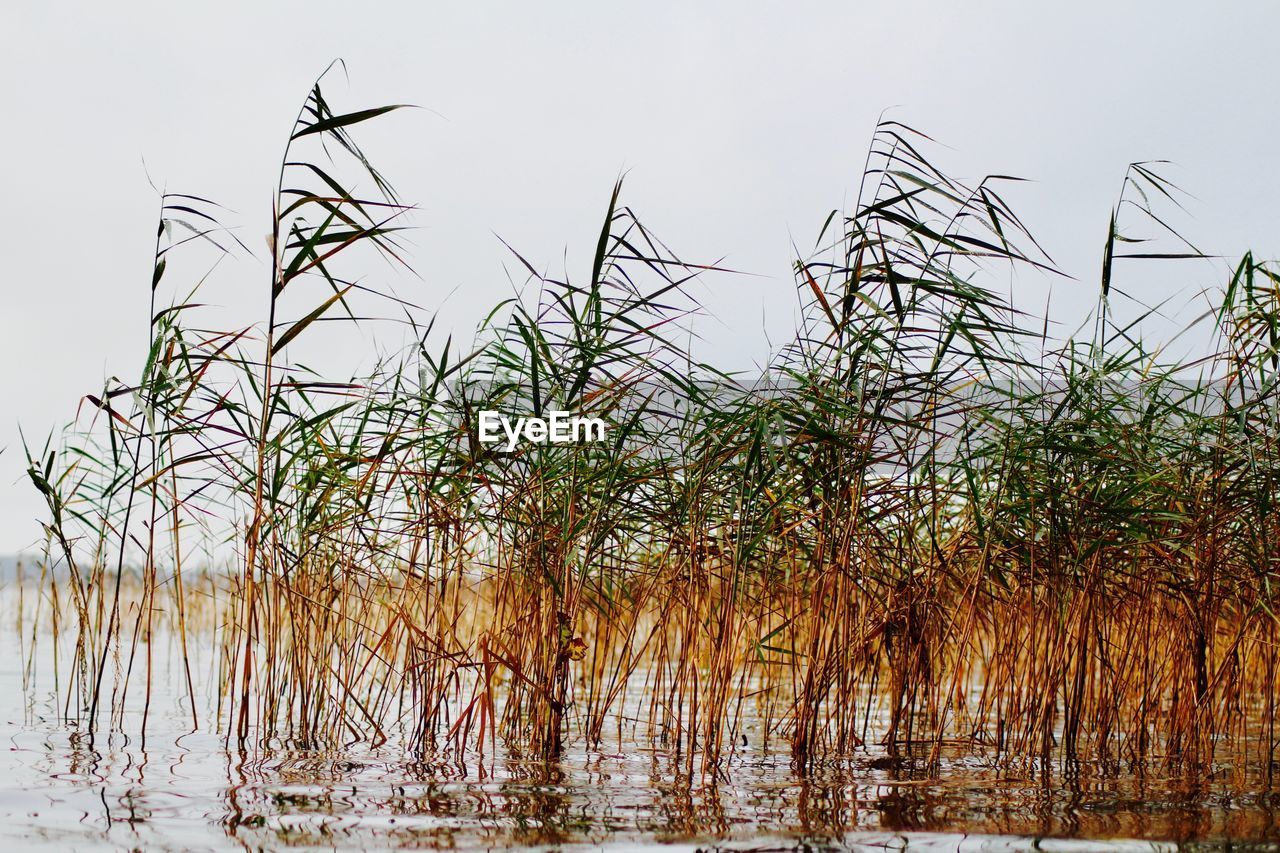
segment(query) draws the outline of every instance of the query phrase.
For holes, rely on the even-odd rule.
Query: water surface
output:
[[[228,748],[224,737],[209,730],[216,711],[210,677],[200,687],[202,730],[192,732],[189,700],[172,689],[182,683],[176,663],[164,659],[164,642],[153,644],[157,672],[147,738],[105,733],[91,739],[79,725],[65,721],[65,691],[55,692],[54,677],[66,678],[46,636],[31,650],[29,633],[0,629],[0,711],[7,749],[0,770],[0,843],[4,849],[161,850],[494,848],[515,845],[546,849],[781,850],[1064,850],[1280,849],[1279,796],[1230,766],[1184,776],[1096,766],[1009,769],[977,756],[948,755],[935,772],[909,755],[895,761],[873,747],[799,775],[783,748],[742,747],[716,779],[689,772],[673,756],[636,742],[593,752],[570,749],[559,762],[522,761],[512,756],[449,755],[411,761],[396,745],[331,753],[280,751],[248,757]],[[123,728],[136,731],[139,709],[131,703]]]

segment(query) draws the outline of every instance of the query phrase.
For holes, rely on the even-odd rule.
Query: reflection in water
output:
[[[277,753],[249,761],[227,754],[217,736],[152,737],[146,750],[119,737],[93,745],[77,734],[40,726],[11,729],[11,762],[0,793],[7,837],[39,839],[60,846],[162,847],[397,846],[485,847],[504,845],[581,845],[662,843],[759,849],[923,846],[950,849],[1013,849],[1031,847],[1031,838],[1206,840],[1262,840],[1278,838],[1274,793],[1238,794],[1224,770],[1197,781],[1075,767],[1072,774],[1009,776],[969,760],[949,759],[932,778],[909,759],[894,767],[874,766],[866,756],[828,764],[804,777],[795,776],[785,755],[760,755],[735,760],[724,781],[689,780],[663,754],[572,754],[553,764],[507,759],[474,764],[449,760],[400,762],[386,751],[338,757],[304,752]]]
[[[90,738],[65,723],[52,684],[35,683],[23,699],[22,655],[0,646],[0,700],[9,748],[0,781],[0,839],[5,846],[98,849],[205,849],[418,847],[483,848],[511,845],[570,847],[673,845],[682,849],[931,849],[954,850],[1064,849],[1173,849],[1181,846],[1222,848],[1228,839],[1255,845],[1279,839],[1277,800],[1265,767],[1219,766],[1172,775],[1120,764],[1011,768],[956,752],[931,768],[926,757],[885,755],[873,747],[797,774],[786,751],[743,747],[714,779],[701,777],[671,755],[639,743],[615,745],[606,752],[567,752],[559,762],[530,761],[511,754],[407,756],[394,739],[375,751],[352,751],[337,755],[296,748],[250,756],[228,751],[223,736],[191,730],[185,697],[156,693],[147,741],[112,732]],[[37,652],[36,672],[55,671]]]

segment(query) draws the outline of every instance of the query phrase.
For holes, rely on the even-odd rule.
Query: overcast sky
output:
[[[289,124],[312,79],[335,57],[346,59],[351,81],[337,80],[329,96],[345,108],[408,101],[427,108],[390,117],[363,138],[406,199],[417,203],[412,260],[422,279],[394,284],[400,293],[441,312],[441,322],[469,330],[486,308],[511,292],[504,239],[540,266],[581,276],[614,179],[626,171],[625,199],[683,258],[723,262],[756,275],[708,279],[701,294],[711,315],[699,325],[706,350],[744,368],[761,359],[795,324],[796,300],[789,272],[792,242],[808,247],[827,213],[849,201],[873,126],[882,109],[945,142],[935,158],[962,178],[998,171],[1035,179],[1010,194],[1024,219],[1073,280],[1054,286],[1054,316],[1072,321],[1093,301],[1101,243],[1126,163],[1151,157],[1173,160],[1170,175],[1195,196],[1188,204],[1190,233],[1207,249],[1231,256],[1250,246],[1266,257],[1280,254],[1276,60],[1272,47],[1280,6],[1268,3],[1061,3],[907,3],[282,3],[252,2],[135,4],[6,3],[3,12],[3,223],[4,327],[0,339],[0,492],[0,553],[21,550],[39,539],[40,500],[24,476],[18,424],[34,439],[70,419],[81,396],[98,389],[107,375],[137,376],[143,347],[156,199],[146,174],[172,190],[208,195],[236,211],[227,217],[254,250],[262,246],[277,161]],[[253,305],[265,300],[262,266],[239,260],[224,268],[209,301]],[[1144,283],[1159,295],[1194,292],[1219,274],[1205,267],[1172,270]],[[1014,282],[1015,299],[1043,302],[1042,283]]]

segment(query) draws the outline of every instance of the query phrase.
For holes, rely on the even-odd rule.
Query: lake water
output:
[[[188,702],[173,689],[182,678],[160,658],[147,740],[101,733],[94,741],[63,720],[54,686],[53,645],[45,635],[31,653],[29,623],[20,636],[17,619],[7,618],[0,628],[0,713],[6,749],[0,764],[0,844],[3,849],[164,850],[493,848],[719,850],[1074,850],[1280,849],[1280,798],[1225,766],[1190,778],[1086,766],[1017,772],[971,757],[950,755],[932,775],[909,757],[895,763],[873,749],[798,775],[785,751],[740,750],[716,781],[680,772],[668,755],[638,743],[613,752],[570,751],[555,764],[469,755],[411,762],[395,747],[332,753],[284,752],[247,757],[228,750],[221,734],[191,730]],[[212,715],[211,683],[203,683],[199,699],[206,722]],[[137,728],[136,709],[125,716],[125,729]]]

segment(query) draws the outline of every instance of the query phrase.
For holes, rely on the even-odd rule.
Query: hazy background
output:
[[[757,275],[708,278],[700,292],[711,316],[699,324],[704,351],[748,369],[790,333],[796,317],[791,241],[807,249],[828,212],[850,198],[874,123],[884,108],[950,146],[932,153],[950,172],[975,179],[991,170],[1035,179],[1009,195],[1059,265],[1078,278],[1053,285],[1053,316],[1070,325],[1092,304],[1107,218],[1127,162],[1152,157],[1176,161],[1169,174],[1195,195],[1184,223],[1205,248],[1231,256],[1250,246],[1266,257],[1277,254],[1277,71],[1272,46],[1280,8],[1270,4],[1151,3],[1045,4],[789,3],[483,4],[217,3],[202,9],[174,4],[6,4],[0,15],[4,177],[0,221],[4,291],[0,362],[0,489],[0,553],[21,550],[38,539],[41,504],[24,475],[18,423],[36,440],[71,417],[79,399],[111,375],[135,377],[143,354],[156,198],[146,174],[171,190],[211,196],[237,212],[226,218],[255,252],[263,246],[277,161],[293,117],[313,78],[336,56],[348,61],[350,84],[336,77],[327,94],[340,108],[408,101],[428,108],[383,119],[361,138],[406,199],[418,203],[413,259],[422,281],[399,277],[392,285],[464,332],[512,286],[500,236],[541,267],[582,277],[614,178],[628,171],[625,199],[683,258],[724,263]],[[265,302],[266,267],[246,259],[224,266],[205,298],[251,319]],[[1187,295],[1219,278],[1221,264],[1148,272],[1140,283],[1146,296]],[[1014,279],[1015,296],[1029,311],[1043,308],[1046,282]]]

